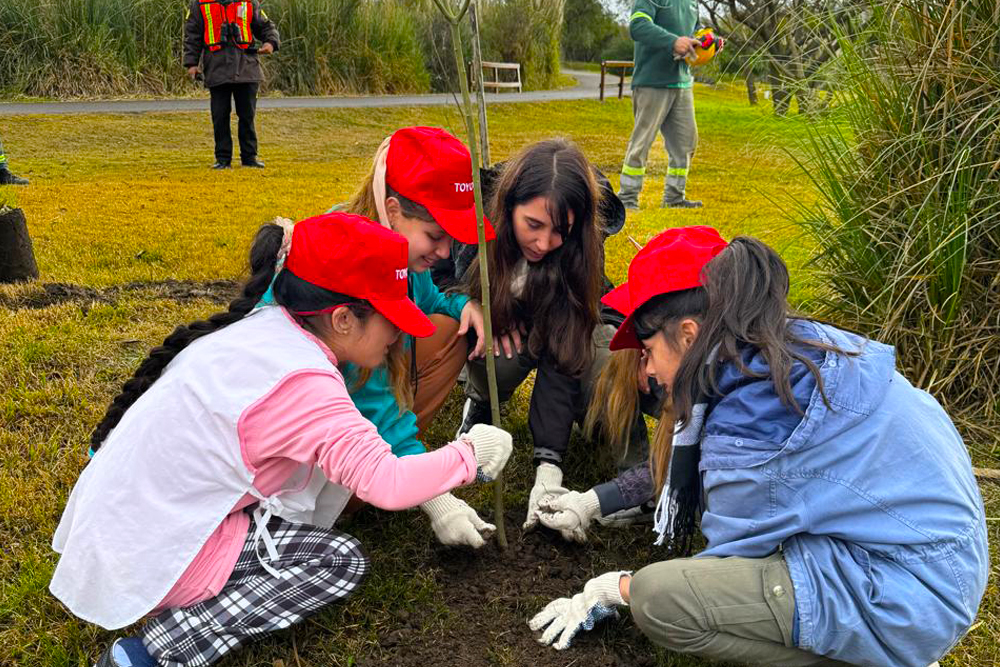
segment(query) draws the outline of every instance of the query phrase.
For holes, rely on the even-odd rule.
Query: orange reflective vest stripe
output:
[[[248,49],[253,40],[251,26],[252,22],[253,6],[250,1],[240,1],[223,4],[217,0],[200,0],[200,6],[204,21],[204,44],[211,51],[218,51],[228,42],[242,49]]]

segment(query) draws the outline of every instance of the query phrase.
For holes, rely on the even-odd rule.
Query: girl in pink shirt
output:
[[[385,510],[411,507],[475,479],[491,480],[504,465],[512,447],[508,433],[485,426],[433,452],[399,459],[354,406],[337,365],[348,362],[367,369],[380,365],[401,331],[420,337],[432,335],[434,326],[407,297],[407,240],[359,216],[333,213],[285,226],[264,225],[258,233],[250,255],[252,275],[228,311],[177,329],[139,366],[92,435],[94,455],[72,491],[52,545],[61,555],[49,589],[78,617],[114,630],[151,615],[140,636],[119,639],[99,658],[98,667],[209,665],[251,638],[286,627],[357,589],[369,566],[359,543],[347,534],[310,525],[311,517],[335,517],[351,494]],[[276,305],[250,312],[273,279]],[[316,466],[332,484],[314,485]]]

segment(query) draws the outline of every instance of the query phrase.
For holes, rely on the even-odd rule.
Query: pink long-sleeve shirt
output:
[[[254,485],[265,497],[285,488],[290,478],[302,464],[319,465],[330,480],[350,488],[361,500],[381,508],[394,510],[412,507],[475,479],[477,464],[471,448],[459,440],[427,454],[396,458],[391,452],[390,445],[381,439],[375,426],[361,415],[352,402],[342,377],[314,371],[303,371],[289,375],[240,417],[238,429],[244,461],[255,477]],[[186,607],[216,596],[229,579],[247,537],[250,519],[243,509],[257,501],[248,493],[236,504],[152,614],[174,607]],[[335,365],[337,359],[323,343],[303,330],[324,350]]]

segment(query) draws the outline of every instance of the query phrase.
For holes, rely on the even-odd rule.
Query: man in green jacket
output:
[[[691,72],[685,57],[692,55],[698,42],[692,37],[698,24],[698,6],[696,0],[635,0],[630,20],[630,34],[635,43],[635,66],[632,81],[632,97],[634,125],[622,169],[619,197],[627,208],[637,209],[649,151],[658,130],[662,133],[669,159],[662,206],[673,208],[699,208],[703,203],[685,199],[686,180],[691,158],[696,148],[698,136],[695,120]]]
[[[258,54],[269,54],[278,50],[280,43],[278,30],[262,9],[259,0],[190,0],[184,35],[183,64],[192,80],[197,77],[201,63],[205,85],[210,91],[215,143],[215,169],[230,169],[233,149],[230,122],[233,101],[239,121],[238,130],[241,164],[246,167],[263,168],[264,164],[257,159],[257,138],[254,122],[258,88],[263,77]]]

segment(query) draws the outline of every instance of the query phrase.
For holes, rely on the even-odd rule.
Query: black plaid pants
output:
[[[264,550],[263,544],[254,545],[252,526],[230,579],[216,597],[189,607],[168,609],[146,624],[142,633],[142,639],[148,651],[162,667],[200,667],[210,665],[251,639],[288,627],[333,602],[344,599],[357,589],[369,569],[369,562],[358,541],[345,533],[287,521],[274,516],[267,524],[279,557],[269,563],[281,575],[277,578],[265,571],[258,559],[257,549]]]

